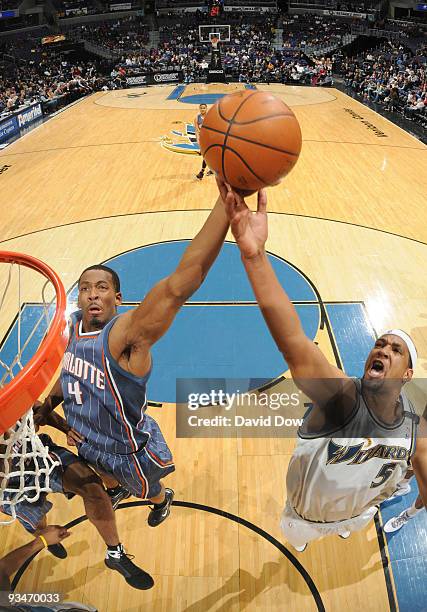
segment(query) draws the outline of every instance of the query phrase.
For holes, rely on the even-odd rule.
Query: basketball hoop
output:
[[[57,274],[46,264],[34,257],[18,253],[0,251],[0,263],[10,264],[8,271],[5,266],[1,271],[0,280],[5,282],[0,295],[0,310],[6,310],[5,317],[17,312],[13,318],[4,342],[1,346],[0,363],[0,506],[8,507],[13,521],[16,516],[15,505],[25,499],[31,502],[37,500],[42,492],[49,492],[49,476],[57,463],[50,457],[48,449],[44,447],[36,433],[31,408],[52,379],[60,363],[67,344],[68,330],[65,316],[66,296],[64,288]],[[30,295],[40,285],[43,305],[40,314],[29,331],[23,322],[25,306],[32,301],[24,299],[22,278],[27,275],[29,269],[46,278],[37,278],[35,283],[32,274],[27,282],[27,289]],[[53,289],[54,298],[49,300],[46,294]],[[25,364],[28,353],[34,353]],[[14,333],[16,337],[16,350],[14,346]],[[17,305],[14,301],[17,294]],[[6,344],[12,338],[13,342]]]
[[[66,302],[65,290],[57,274],[45,263],[31,256],[10,252],[0,251],[0,263],[8,263],[12,266],[18,264],[39,272],[53,285],[56,296],[56,310],[46,335],[43,340],[40,349],[21,370],[15,377],[13,373],[13,367],[20,362],[24,347],[18,347],[18,353],[13,364],[0,364],[7,370],[11,380],[4,386],[4,381],[0,379],[0,424],[0,435],[8,429],[26,412],[39,397],[52,378],[61,361],[67,343],[68,333],[67,324],[65,316]],[[7,288],[0,301],[0,309],[3,304]],[[21,304],[19,304],[18,319],[20,315]]]

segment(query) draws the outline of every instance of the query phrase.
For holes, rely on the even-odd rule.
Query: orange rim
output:
[[[68,340],[68,328],[65,316],[66,304],[66,297],[65,290],[59,277],[53,269],[43,262],[29,255],[5,251],[0,251],[0,262],[7,263],[16,263],[32,269],[40,273],[53,284],[56,295],[56,310],[48,332],[36,353],[19,373],[6,385],[0,389],[0,434],[2,434],[19,420],[28,410],[43,392],[53,377],[62,359]]]

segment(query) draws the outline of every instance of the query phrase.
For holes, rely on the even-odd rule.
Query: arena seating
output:
[[[402,30],[403,41],[385,44],[376,49],[348,58],[340,50],[355,25],[350,20],[314,15],[284,15],[277,17],[255,14],[230,13],[231,39],[220,47],[223,66],[229,79],[242,82],[286,83],[323,86],[331,86],[333,62],[347,89],[365,101],[377,104],[379,108],[394,110],[414,121],[422,121],[425,117],[426,82],[426,48],[411,49],[409,44],[414,31],[410,25]],[[59,52],[48,51],[40,46],[40,38],[16,37],[0,44],[0,55],[14,58],[0,82],[0,110],[7,113],[23,102],[36,99],[42,100],[46,111],[54,110],[70,100],[101,88],[115,89],[125,85],[125,74],[130,71],[181,71],[186,83],[205,79],[210,53],[210,45],[199,41],[198,26],[210,20],[208,13],[194,12],[190,13],[161,15],[151,20],[134,15],[108,21],[85,23],[64,28],[67,37],[93,45],[112,54],[110,63],[102,64],[100,60],[71,62]],[[339,48],[327,57],[314,51],[324,49],[325,44]],[[148,24],[156,28],[159,43],[152,45]],[[396,26],[394,22],[384,21],[376,25],[394,32]],[[71,2],[55,0],[56,9],[63,11]],[[105,4],[96,1],[97,10],[105,9]],[[73,6],[83,6],[84,2],[73,1]]]

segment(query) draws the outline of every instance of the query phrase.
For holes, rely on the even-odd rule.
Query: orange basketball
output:
[[[200,133],[200,150],[209,167],[216,173],[222,176],[227,183],[244,193],[253,192],[263,187],[275,184],[288,174],[297,162],[302,144],[301,129],[293,112],[284,102],[268,92],[249,90],[237,92],[219,99],[206,115]]]

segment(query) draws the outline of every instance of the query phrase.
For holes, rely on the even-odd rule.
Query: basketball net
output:
[[[214,37],[211,38],[211,42],[213,50],[217,50],[218,46],[219,38],[214,36]]]
[[[48,345],[49,329],[57,312],[54,303],[57,296],[55,287],[53,299],[49,299],[53,283],[37,273],[34,280],[34,266],[30,272],[26,267],[23,273],[19,263],[5,263],[0,257],[0,312],[6,321],[17,312],[12,325],[0,350],[0,393],[7,392],[7,386],[31,363],[32,353]],[[54,468],[60,464],[51,457],[48,448],[44,446],[36,432],[32,407],[21,416],[18,412],[15,417],[19,417],[16,423],[6,429],[0,429],[0,440],[0,510],[9,515],[10,519],[4,519],[4,515],[0,513],[0,524],[11,524],[16,518],[16,505],[25,500],[31,503],[36,502],[41,494],[51,492],[50,477]],[[41,289],[42,303],[36,303],[36,319],[29,330],[27,305],[34,301],[34,287]],[[31,390],[26,388],[22,381],[19,387],[20,393],[28,399],[25,409],[32,405]],[[6,406],[7,412],[13,415],[14,401]],[[37,381],[37,390],[46,386],[46,381]],[[45,372],[38,370],[43,380]],[[25,276],[24,284],[21,280]]]
[[[20,419],[14,427],[0,437],[0,508],[10,514],[10,519],[0,520],[0,524],[11,524],[16,518],[16,505],[25,500],[32,503],[37,501],[42,493],[51,493],[50,476],[54,468],[60,465],[58,461],[54,461],[49,454],[49,449],[44,446],[36,433],[31,409],[27,414]]]

